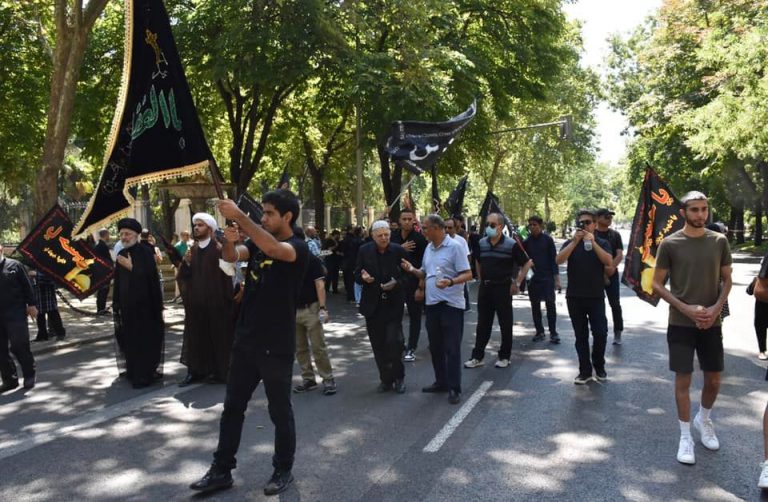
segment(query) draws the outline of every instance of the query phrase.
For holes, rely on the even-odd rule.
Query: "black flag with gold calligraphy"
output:
[[[72,240],[73,223],[61,207],[57,203],[43,218],[16,249],[25,262],[42,271],[60,285],[68,290],[81,300],[108,284],[113,274],[113,267],[96,255],[85,240]]]
[[[105,157],[101,178],[84,214],[74,230],[74,236],[79,237],[127,213],[134,200],[129,189],[138,185],[184,176],[203,173],[207,167],[211,154],[200,123],[175,44],[166,10],[161,0],[127,0],[126,5],[126,25],[123,79]]]
[[[647,168],[632,226],[622,278],[622,283],[633,289],[639,298],[655,306],[659,303],[659,297],[653,294],[652,282],[656,261],[656,254],[660,243],[667,235],[683,228],[684,221],[680,213],[682,206],[669,187],[652,169]]]

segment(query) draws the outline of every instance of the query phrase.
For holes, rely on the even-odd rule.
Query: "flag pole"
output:
[[[222,200],[227,198],[223,191],[221,184],[221,175],[216,162],[212,157],[209,161],[209,168],[214,186],[219,199]]]
[[[396,205],[415,180],[416,180],[417,176],[413,175],[412,175],[410,180],[409,181],[396,198],[392,203],[392,204],[388,206],[387,210],[387,214],[389,214],[394,206]]]

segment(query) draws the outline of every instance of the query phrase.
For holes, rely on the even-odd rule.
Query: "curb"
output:
[[[32,355],[39,355],[56,352],[60,350],[78,347],[95,343],[111,339],[114,337],[114,333],[107,334],[90,337],[79,339],[75,339],[55,344],[56,345],[43,346],[38,349],[35,348],[40,346],[33,343],[32,346]],[[165,324],[166,329],[167,328],[179,325],[183,325],[184,321],[180,320]]]

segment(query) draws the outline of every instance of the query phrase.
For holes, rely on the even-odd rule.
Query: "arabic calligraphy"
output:
[[[46,229],[44,236],[45,241],[46,240],[51,240],[58,236],[62,231],[64,227],[60,226],[56,228],[55,230],[53,226],[51,226]]]
[[[147,95],[143,96],[137,105],[132,118],[131,135],[131,139],[135,140],[148,130],[155,126],[161,114],[162,115],[164,128],[168,129],[171,125],[177,131],[181,131],[182,125],[181,121],[178,117],[173,89],[170,90],[166,98],[164,90],[160,90],[159,97],[153,83],[150,89],[149,94],[149,107],[141,110],[147,103]]]
[[[165,78],[168,72],[160,67],[162,63],[165,67],[169,66],[164,54],[157,43],[158,35],[147,29],[145,31],[146,34],[145,41],[153,50],[155,54],[155,59],[156,71],[152,75],[153,80],[158,76]]]
[[[670,206],[674,203],[674,199],[670,195],[667,190],[663,189],[659,189],[659,196],[651,190],[651,198],[658,203],[665,205]]]

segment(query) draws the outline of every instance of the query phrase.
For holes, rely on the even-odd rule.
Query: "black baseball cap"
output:
[[[616,213],[606,208],[601,208],[596,211],[596,214],[598,217],[610,215],[615,215]]]

